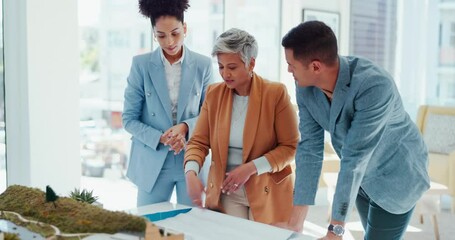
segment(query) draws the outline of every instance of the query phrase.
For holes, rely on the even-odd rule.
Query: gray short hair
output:
[[[242,60],[245,64],[246,67],[248,67],[251,59],[252,58],[256,59],[258,52],[258,45],[255,38],[250,34],[246,31],[235,28],[231,28],[223,33],[215,40],[215,44],[212,50],[212,56],[215,56],[221,53],[239,53]]]

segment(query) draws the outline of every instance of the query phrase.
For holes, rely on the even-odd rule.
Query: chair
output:
[[[429,149],[429,174],[431,181],[437,183],[445,185],[448,193],[452,198],[452,213],[455,213],[455,107],[445,107],[424,105],[419,108],[417,120],[417,125]]]
[[[423,224],[424,222],[423,214],[431,214],[431,220],[433,224],[433,228],[435,236],[435,240],[440,240],[439,227],[438,228],[437,213],[439,212],[440,206],[439,204],[440,196],[444,194],[448,194],[448,188],[444,185],[432,182],[429,190],[428,189],[417,203],[416,207],[416,211],[420,214],[420,223]]]

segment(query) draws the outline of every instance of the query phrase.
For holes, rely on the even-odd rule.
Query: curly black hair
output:
[[[184,22],[184,12],[188,9],[190,5],[188,0],[139,0],[139,12],[146,17],[150,18],[153,28],[155,25],[157,19],[163,16],[172,16],[176,17],[178,21]]]

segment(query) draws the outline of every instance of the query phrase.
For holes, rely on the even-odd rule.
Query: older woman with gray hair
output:
[[[195,129],[187,145],[184,162],[188,193],[194,204],[231,215],[268,224],[288,219],[291,213],[293,193],[293,175],[290,164],[293,160],[299,138],[297,124],[297,118],[285,86],[281,83],[265,80],[253,71],[258,53],[258,47],[255,38],[247,32],[237,29],[230,29],[219,36],[216,40],[211,56],[217,57],[220,74],[224,81],[209,86]],[[202,183],[197,176],[210,149],[212,153],[212,160],[205,190]],[[205,204],[203,204],[202,196],[206,192]]]

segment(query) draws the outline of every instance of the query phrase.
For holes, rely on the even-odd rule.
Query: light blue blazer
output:
[[[340,170],[332,207],[332,219],[340,221],[345,221],[357,196],[360,186],[366,192],[371,199],[385,210],[395,214],[405,213],[414,207],[415,203],[429,187],[429,178],[427,172],[428,157],[427,149],[417,128],[405,111],[398,91],[391,76],[368,60],[354,57],[339,57],[340,65],[337,82],[335,87],[331,104],[321,90],[315,87],[297,87],[297,100],[299,109],[301,140],[298,146],[296,157],[296,178],[294,202],[297,205],[313,205],[322,164],[324,140],[324,129],[330,133],[332,143],[337,154],[341,158]]]
[[[134,57],[124,96],[124,107],[122,117],[124,129],[132,135],[131,152],[126,176],[141,189],[150,193],[154,185],[168,154],[168,147],[160,143],[160,138],[164,131],[173,126],[170,97],[166,78],[164,65],[161,58],[161,48],[157,48],[155,51]],[[191,136],[193,130],[202,105],[207,87],[213,80],[211,59],[207,57],[191,51],[185,47],[185,56],[182,62],[181,79],[177,107],[177,123],[185,122],[189,128],[187,137]],[[183,165],[183,152],[176,156],[180,158]]]

